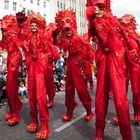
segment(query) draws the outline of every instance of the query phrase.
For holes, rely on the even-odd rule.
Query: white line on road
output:
[[[73,121],[68,122],[65,124],[56,129],[55,132],[60,132],[73,124],[83,118],[86,114],[86,112],[83,113],[79,116],[72,120]],[[95,108],[91,109],[94,110],[94,109]]]

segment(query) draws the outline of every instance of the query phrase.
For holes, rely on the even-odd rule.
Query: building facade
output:
[[[1,0],[0,9],[1,9],[0,14],[0,18],[1,18],[6,15],[12,14],[16,14],[15,13],[23,10],[27,13],[30,11],[34,11],[34,12],[39,14],[43,16],[46,20],[47,23],[54,22],[56,13],[61,10],[63,10],[67,9],[75,11],[76,15],[77,22],[77,26],[79,34],[83,35],[87,30],[86,26],[85,9],[85,1],[87,0]]]
[[[27,14],[30,11],[34,11],[34,12],[39,14],[46,18],[46,17],[50,18],[49,9],[50,8],[49,5],[49,0],[1,0],[0,9],[1,9],[0,14],[0,18],[1,18],[6,15],[11,14],[16,14],[14,13],[24,10]]]

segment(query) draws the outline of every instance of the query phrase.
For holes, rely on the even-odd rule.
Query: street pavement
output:
[[[49,108],[50,116],[50,120],[49,124],[51,131],[50,137],[46,140],[91,140],[94,138],[95,134],[95,115],[91,122],[87,123],[88,122],[85,122],[83,118],[85,114],[85,110],[82,105],[77,96],[76,94],[76,99],[78,103],[78,107],[74,110],[74,114],[73,118],[71,122],[62,122],[61,118],[64,113],[65,113],[66,109],[64,105],[64,92],[62,91],[56,93],[55,104],[54,108],[50,109]],[[23,107],[21,113],[21,122],[17,125],[13,127],[9,127],[6,122],[3,118],[5,113],[8,112],[8,105],[4,105],[0,110],[0,140],[36,140],[35,138],[35,134],[31,134],[26,131],[26,126],[29,122],[29,108],[28,99],[24,99],[22,101],[23,103]],[[115,114],[115,110],[112,96],[109,102],[109,106],[108,111],[106,122],[106,126],[104,134],[105,135],[104,139],[107,140],[122,140],[121,135],[120,137],[119,127],[112,124],[112,118]],[[133,118],[132,97],[132,93],[129,86],[129,88],[128,95],[130,108],[131,122],[132,132],[133,136],[133,140],[140,140],[140,126],[136,126],[134,123]],[[95,97],[95,90],[89,93],[92,95],[93,101],[93,111],[95,111],[95,107],[94,103]]]

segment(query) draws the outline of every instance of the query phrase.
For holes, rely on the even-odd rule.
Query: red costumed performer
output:
[[[139,51],[140,43],[140,37],[136,32],[136,21],[134,16],[132,15],[126,14],[120,18],[120,20],[124,28],[127,39],[125,43],[127,46],[126,45],[127,53],[128,63],[129,77],[131,84],[131,86],[133,94],[133,102],[134,116],[134,120],[136,124],[139,124],[140,122],[140,85],[139,87],[140,79],[140,72],[139,59],[138,55],[140,50]],[[114,123],[117,124],[118,124],[118,117],[114,117],[113,120]]]
[[[104,11],[105,3],[102,2],[97,0],[96,1],[92,0],[92,5],[88,5],[86,10],[87,18],[89,22],[88,24],[89,28],[89,35],[96,39],[96,42],[98,46],[95,56],[96,63],[97,69],[97,88],[95,100],[96,125],[96,138],[93,140],[103,140],[105,125],[105,120],[107,112],[109,96],[109,94],[110,84],[113,91],[113,95],[114,101],[115,106],[119,121],[120,132],[122,136],[123,140],[132,140],[132,137],[130,123],[130,117],[129,112],[128,101],[126,95],[126,71],[125,54],[125,50],[122,39],[121,35],[119,34],[120,30],[115,18],[109,13],[111,12],[106,12]]]
[[[92,71],[91,65],[91,61],[87,59],[86,62],[86,67],[85,71],[87,79],[87,81],[90,85],[91,91],[94,87],[93,84]],[[90,42],[88,35],[88,33],[87,33],[83,35],[83,38],[88,42]],[[92,49],[92,44],[91,47]],[[89,44],[90,46],[90,43]]]
[[[54,39],[53,41],[54,36],[53,38],[53,33],[56,29],[56,27],[55,23],[50,23],[47,27],[45,31],[46,36],[47,40],[49,40],[52,45],[52,47],[48,48],[48,51],[47,51],[50,55],[49,62],[47,66],[47,73],[46,80],[47,88],[47,92],[48,98],[47,107],[50,108],[54,106],[55,88],[54,83],[53,67],[53,61],[55,64],[60,57],[60,55],[56,46],[54,44],[53,46]]]
[[[92,101],[91,97],[88,92],[87,87],[87,82],[85,70],[86,66],[86,60],[89,59],[87,60],[93,61],[94,56],[94,52],[91,46],[83,38],[78,35],[76,29],[77,29],[76,24],[76,19],[75,14],[73,11],[63,10],[65,11],[60,11],[56,16],[56,20],[57,26],[59,31],[61,31],[61,36],[59,40],[58,41],[59,46],[61,46],[64,51],[64,52],[68,51],[68,56],[66,64],[66,79],[65,98],[65,103],[67,110],[67,112],[62,118],[63,121],[69,121],[72,119],[73,115],[74,108],[78,105],[77,104],[75,100],[75,87],[76,89],[79,97],[82,103],[85,108],[87,113],[85,117],[83,118],[87,121],[91,120],[93,116],[92,107]]]
[[[8,55],[7,60],[7,75],[6,92],[8,100],[8,103],[10,108],[9,113],[5,115],[5,120],[7,120],[9,125],[13,126],[13,125],[17,124],[20,120],[20,112],[22,105],[22,104],[19,97],[18,92],[18,68],[21,63],[22,59],[21,54],[17,45],[17,28],[15,28],[17,24],[16,17],[12,15],[7,16],[3,17],[2,22],[1,28],[2,32],[2,39],[0,43],[0,46],[7,51]]]
[[[27,126],[27,130],[30,132],[36,132],[36,131],[38,127],[38,121],[37,116],[39,110],[40,120],[40,129],[38,133],[36,134],[36,138],[41,139],[45,139],[48,137],[50,132],[48,124],[49,118],[49,114],[47,106],[46,93],[46,74],[48,62],[48,57],[49,57],[46,51],[48,49],[48,45],[46,40],[44,34],[43,30],[46,28],[46,23],[44,18],[39,15],[37,15],[33,13],[31,13],[25,23],[23,30],[24,33],[27,34],[27,39],[24,43],[23,48],[25,55],[27,72],[28,74],[28,95],[30,107],[30,115],[31,121],[29,125]]]

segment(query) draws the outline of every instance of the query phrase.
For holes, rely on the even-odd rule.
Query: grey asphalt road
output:
[[[75,110],[74,112],[74,116],[71,122],[62,122],[61,118],[63,114],[64,114],[66,110],[64,104],[64,92],[57,92],[56,95],[54,108],[53,108],[49,110],[50,114],[50,120],[49,125],[51,130],[51,134],[48,140],[91,140],[94,138],[95,134],[95,115],[91,122],[88,123],[84,121],[83,117],[85,112],[85,110],[79,100],[77,96],[76,97],[78,102],[78,106]],[[23,103],[23,107],[21,113],[21,122],[17,125],[13,127],[9,127],[4,119],[3,120],[4,115],[8,110],[8,106],[6,105],[1,108],[0,109],[0,140],[35,140],[35,134],[31,134],[26,131],[26,126],[29,122],[29,107],[28,100],[24,98]],[[120,140],[122,139],[119,132],[119,128],[118,126],[114,126],[111,121],[113,116],[115,115],[115,110],[113,100],[113,98],[111,98],[109,104],[108,112],[106,121],[105,136],[105,140]],[[129,89],[128,94],[130,109],[131,119],[131,123],[133,136],[133,140],[140,140],[140,126],[136,126],[134,123],[133,118],[132,97],[132,94],[130,88]],[[95,91],[92,91],[91,93],[93,100],[93,112],[95,109],[94,107]]]

